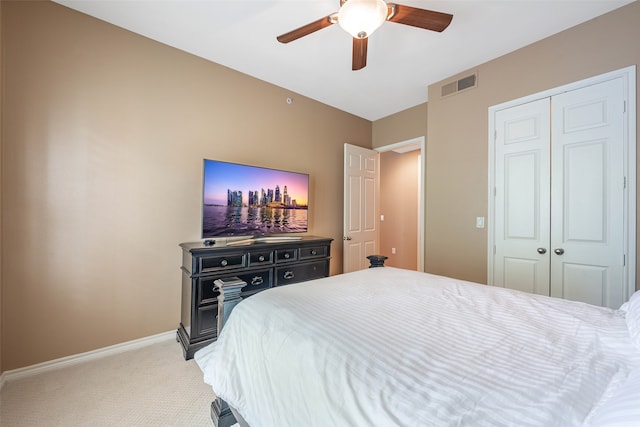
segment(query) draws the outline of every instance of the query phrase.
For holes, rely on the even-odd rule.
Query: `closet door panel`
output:
[[[495,213],[496,223],[495,234],[494,285],[544,295],[549,295],[549,172],[550,102],[547,98],[496,112],[495,177]]]
[[[587,242],[601,244],[606,244],[607,238],[607,189],[608,174],[606,141],[590,141],[583,143],[568,144],[564,146],[563,155],[564,162],[563,167],[562,185],[563,225],[562,230],[563,238],[554,240],[555,243],[566,242]]]
[[[623,90],[622,79],[617,79],[558,95],[552,98],[552,108],[551,195],[551,295],[616,308],[623,302],[624,236],[624,177],[623,168],[624,141]]]
[[[564,283],[571,284],[579,284],[579,286],[567,286],[564,290],[564,298],[574,300],[580,301],[595,305],[601,305],[603,300],[602,296],[602,292],[610,287],[609,281],[611,276],[609,269],[605,266],[586,265],[569,263],[563,263],[562,268],[562,279]]]

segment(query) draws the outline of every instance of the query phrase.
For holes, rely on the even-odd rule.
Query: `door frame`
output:
[[[488,112],[488,191],[487,258],[487,279],[490,286],[494,281],[494,258],[495,242],[494,238],[495,218],[494,200],[495,196],[495,137],[496,133],[495,115],[497,111],[580,88],[622,77],[625,85],[626,94],[625,111],[626,109],[624,151],[626,161],[624,165],[627,179],[627,190],[625,196],[624,216],[625,254],[626,254],[624,275],[625,281],[624,291],[626,300],[635,292],[636,282],[636,155],[636,65],[627,67],[585,79],[510,101],[489,107]]]
[[[373,149],[380,153],[390,151],[406,152],[420,149],[420,162],[418,182],[418,225],[417,248],[417,265],[418,271],[424,272],[424,261],[425,233],[425,200],[424,193],[425,185],[426,157],[426,151],[425,136],[419,137],[375,148]]]

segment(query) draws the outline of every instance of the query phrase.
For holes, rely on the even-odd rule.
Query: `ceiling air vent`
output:
[[[452,82],[446,84],[441,87],[441,97],[445,97],[459,92],[468,89],[475,87],[477,83],[477,74],[475,73],[468,76],[464,77]]]

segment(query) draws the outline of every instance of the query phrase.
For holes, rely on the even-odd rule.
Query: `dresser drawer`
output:
[[[232,253],[222,255],[215,255],[198,257],[198,273],[204,273],[235,268],[247,267],[247,258],[246,253],[242,252]]]
[[[195,326],[196,327],[191,329],[192,339],[197,340],[203,337],[214,335],[217,335],[217,328],[218,306],[217,304],[197,308]]]
[[[261,251],[253,251],[249,252],[249,266],[265,265],[274,263],[274,250],[263,250]]]
[[[329,254],[329,247],[325,245],[321,245],[323,246],[304,247],[300,249],[300,260],[327,257]]]
[[[297,264],[289,266],[284,266],[276,268],[276,286],[280,286],[319,278],[328,276],[329,261],[326,258],[325,260],[313,262]]]
[[[216,286],[214,282],[218,277],[216,276],[209,276],[194,279],[192,279],[196,281],[197,291],[196,296],[196,306],[201,306],[213,304],[217,304],[217,298],[220,293],[216,290]]]
[[[293,248],[289,249],[279,249],[275,251],[276,255],[276,262],[278,263],[294,261],[298,259],[298,249],[296,248]]]
[[[269,268],[267,269],[254,271],[247,273],[236,274],[236,276],[248,284],[241,289],[241,296],[245,297],[262,290],[270,288],[274,286],[273,273],[273,268]]]

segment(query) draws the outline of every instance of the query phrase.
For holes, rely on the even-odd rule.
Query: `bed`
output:
[[[640,425],[640,295],[638,291],[618,310],[467,282],[429,274],[384,266],[273,289],[255,295],[237,305],[216,342],[198,351],[194,357],[218,398],[214,405],[219,413],[227,402],[243,426],[519,426]]]

